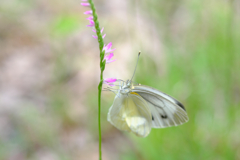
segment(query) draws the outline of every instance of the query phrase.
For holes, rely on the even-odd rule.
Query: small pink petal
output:
[[[104,26],[101,30],[101,34],[103,32],[104,28]]]
[[[96,33],[96,30],[92,29],[92,31]]]
[[[107,83],[111,83],[116,82],[117,79],[114,77],[110,78],[103,79],[105,80],[102,82]]]
[[[93,20],[93,16],[89,16],[91,17],[85,18],[88,20]]]
[[[111,49],[106,52],[105,53],[113,52],[115,49]]]
[[[89,15],[92,14],[92,10],[90,10],[83,13]]]
[[[90,4],[88,3],[81,3],[82,6],[90,6]]]
[[[115,82],[116,82],[117,79],[113,77],[114,78],[110,78],[104,79],[103,83],[104,83],[110,86],[116,86],[112,83]]]
[[[93,36],[92,34],[93,38],[98,39],[98,37],[94,35]]]
[[[101,37],[104,38],[105,38],[106,34],[105,34]]]
[[[116,59],[112,60],[106,61],[106,64],[111,63],[117,60]]]
[[[108,53],[114,51],[116,49],[111,49],[112,43],[111,42],[106,45],[106,47],[104,44],[103,50],[106,52],[104,53]]]
[[[106,45],[104,45],[103,50],[107,51],[112,45],[111,41],[110,43],[109,43]]]
[[[110,54],[104,57],[104,59],[109,60],[115,55],[112,53],[110,53]]]
[[[89,24],[91,25],[87,25],[87,27],[94,27],[94,24]]]
[[[90,25],[86,25],[89,27],[93,27],[95,25],[94,21],[90,20],[89,19]]]
[[[115,61],[117,60],[111,60],[114,55],[115,54],[111,53],[110,54],[104,57],[104,58],[106,61],[106,63],[110,63]]]
[[[112,42],[111,42],[107,44],[106,49],[107,50],[109,50],[111,48],[112,44]]]

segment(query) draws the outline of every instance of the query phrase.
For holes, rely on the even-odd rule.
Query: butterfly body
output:
[[[188,121],[188,117],[185,109],[183,105],[175,99],[168,95],[156,89],[146,86],[139,84],[133,84],[131,80],[123,81],[119,79],[119,88],[118,90],[112,106],[110,108],[108,114],[108,121],[112,124],[117,128],[121,130],[132,132],[136,135],[142,137],[146,137],[150,132],[152,128],[163,128],[172,126],[176,126],[184,123]]]

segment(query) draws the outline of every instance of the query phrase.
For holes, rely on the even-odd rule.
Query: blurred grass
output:
[[[229,1],[184,1],[177,3],[174,1],[151,1],[149,5],[156,8],[146,8],[155,13],[156,22],[158,17],[165,22],[165,26],[159,26],[159,28],[166,28],[166,32],[164,32],[167,60],[167,74],[163,76],[158,75],[157,69],[154,65],[155,60],[149,58],[147,64],[143,65],[139,64],[136,81],[144,84],[153,86],[181,100],[186,107],[190,120],[184,125],[177,127],[162,129],[154,129],[148,137],[144,139],[132,137],[136,143],[136,146],[143,156],[143,159],[162,159],[166,160],[179,159],[240,159],[239,155],[240,145],[238,136],[240,133],[240,129],[235,125],[239,122],[239,109],[240,101],[239,94],[240,88],[239,73],[240,51],[239,44],[240,40],[239,33],[240,21],[233,4]],[[192,18],[191,24],[184,30],[179,31],[179,35],[175,35],[168,29],[172,27],[171,21],[177,9],[184,7]],[[165,7],[166,3],[171,7]],[[177,29],[179,24],[175,23],[176,27]],[[200,8],[195,11],[196,7]]]
[[[52,30],[51,32],[55,38],[64,37],[68,36],[68,35],[73,33],[73,32],[78,30],[80,27],[80,25],[79,16],[78,16],[74,14],[73,15],[69,14],[62,14],[64,15],[60,15],[57,19],[56,17],[55,23],[54,21],[52,25]]]

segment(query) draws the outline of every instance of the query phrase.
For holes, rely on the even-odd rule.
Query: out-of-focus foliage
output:
[[[139,70],[137,80],[142,83],[150,85],[163,90],[169,94],[174,96],[183,101],[189,115],[190,121],[182,126],[158,130],[154,129],[150,136],[145,139],[138,139],[134,138],[140,152],[143,156],[143,159],[233,159],[239,159],[240,144],[240,140],[238,136],[240,132],[238,125],[240,121],[239,117],[240,109],[240,74],[239,70],[240,66],[240,32],[238,28],[240,27],[240,16],[236,6],[239,6],[236,1],[181,1],[159,1],[146,1],[147,9],[155,14],[154,20],[159,23],[159,28],[164,28],[166,29],[162,37],[165,45],[167,60],[167,66],[165,74],[159,75],[155,62],[151,57],[143,63],[139,65]]]
[[[239,1],[233,0],[199,0],[177,1],[170,0],[110,1],[97,0],[96,5],[101,26],[105,27],[106,37],[105,42],[113,42],[117,61],[106,66],[105,78],[115,76],[122,79],[130,78],[135,65],[138,49],[142,51],[136,74],[135,81],[158,89],[176,98],[185,105],[190,119],[188,123],[181,126],[162,129],[153,129],[148,137],[144,138],[136,137],[132,134],[119,131],[106,121],[108,109],[113,101],[114,93],[103,93],[102,124],[103,148],[103,160],[134,160],[217,159],[221,160],[230,159],[240,159],[240,117],[240,44],[240,24]],[[80,1],[49,1],[45,0],[25,1],[10,0],[0,2],[0,114],[0,159],[7,160],[28,160],[37,159],[41,160],[74,159],[89,160],[98,159],[97,110],[97,86],[99,79],[99,54],[97,41],[91,37],[92,32],[90,28],[85,27],[88,23],[83,14],[87,9],[80,6]]]

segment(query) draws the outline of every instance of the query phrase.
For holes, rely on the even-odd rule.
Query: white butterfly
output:
[[[152,128],[163,128],[167,127],[180,125],[188,121],[188,116],[186,110],[182,104],[175,99],[168,95],[156,89],[146,86],[139,84],[133,84],[132,79],[127,81],[117,80],[119,83],[119,89],[117,89],[116,95],[113,104],[110,108],[108,114],[108,121],[117,128],[121,130],[132,132],[136,135],[140,137],[146,137],[150,132]],[[109,90],[114,91],[114,88],[108,88]]]

